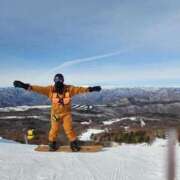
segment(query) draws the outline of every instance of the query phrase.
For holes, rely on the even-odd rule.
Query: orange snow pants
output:
[[[62,116],[52,115],[51,120],[51,128],[49,134],[49,141],[51,142],[56,141],[57,138],[60,130],[60,127],[63,125],[64,130],[69,140],[69,141],[73,142],[72,141],[76,140],[76,134],[74,130],[73,131],[72,122],[72,117],[71,113],[67,113]]]

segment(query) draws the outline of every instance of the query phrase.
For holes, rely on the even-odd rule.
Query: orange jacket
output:
[[[51,115],[57,114],[58,115],[63,115],[71,112],[71,98],[75,95],[82,93],[86,93],[89,92],[89,89],[84,87],[77,87],[70,85],[64,85],[64,91],[63,95],[61,95],[55,92],[55,90],[54,86],[50,85],[52,86],[41,87],[43,86],[33,86],[35,85],[31,86],[31,91],[47,96],[50,100],[52,104],[51,113]],[[55,101],[57,100],[56,97],[60,100],[61,100],[62,103],[58,102],[60,101]]]

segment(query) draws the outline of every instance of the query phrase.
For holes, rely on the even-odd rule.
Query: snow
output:
[[[75,104],[71,107],[74,109],[81,110],[85,110],[92,109],[94,107],[90,105],[85,105]]]
[[[27,118],[40,119],[43,117],[41,116],[4,116],[0,117],[0,119],[23,119]]]
[[[81,122],[82,125],[89,125],[93,122],[91,121],[92,120],[88,121]]]
[[[127,131],[129,128],[129,126],[124,126],[125,131]]]
[[[137,120],[136,117],[124,117],[122,118],[118,118],[106,121],[103,121],[103,124],[106,125],[110,125],[117,122],[128,119],[128,120],[135,121]]]
[[[117,122],[121,121],[122,120],[118,118],[116,119],[115,119],[107,121],[103,121],[103,124],[106,125],[110,125]]]
[[[4,112],[19,111],[26,111],[30,109],[46,109],[51,107],[48,105],[43,105],[41,106],[22,106],[10,107],[0,108],[0,112]]]
[[[51,106],[49,105],[41,105],[37,106],[24,106],[8,107],[0,108],[0,112],[10,112],[23,111],[21,112],[33,109],[44,109],[51,108]],[[72,108],[75,109],[83,110],[92,109],[93,107],[94,106],[84,105],[73,105]]]
[[[157,139],[153,142],[153,146],[159,147],[160,146],[166,146],[168,142],[167,143],[167,139],[165,139],[155,138]]]
[[[18,143],[12,140],[8,140],[4,139],[1,137],[0,138],[0,143]]]
[[[143,120],[140,120],[141,127],[144,127],[146,124]]]
[[[132,145],[127,145],[125,144],[121,146],[111,148],[107,148],[103,151],[96,153],[78,153],[50,152],[44,153],[32,151],[37,146],[33,145],[26,145],[15,143],[4,142],[0,143],[0,179],[5,180],[60,180],[116,180],[166,180],[166,146],[161,146],[160,141],[166,143],[166,141],[162,140],[157,140],[157,142],[151,146],[146,144]],[[177,179],[180,179],[180,173],[177,171]],[[177,148],[177,152],[179,152],[180,148],[178,145]],[[177,161],[180,162],[180,157],[177,157]],[[179,162],[178,165],[177,170],[180,170]]]
[[[140,126],[143,127],[147,124],[142,120],[144,119],[138,119],[135,117],[124,117],[122,118],[118,118],[106,121],[103,121],[103,124],[106,125],[112,125],[114,123],[120,122],[120,121],[128,119],[128,120],[135,121],[140,121]]]
[[[131,117],[127,118],[130,119],[132,121],[136,121],[137,118],[135,117]]]
[[[88,129],[86,132],[82,133],[79,137],[80,140],[85,141],[90,141],[91,139],[91,135],[94,134],[98,134],[104,132],[104,130],[98,129]]]

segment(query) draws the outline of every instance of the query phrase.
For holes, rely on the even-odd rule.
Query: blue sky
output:
[[[52,83],[52,79],[55,73],[63,73],[65,77],[66,82],[75,85],[101,85],[104,87],[116,87],[153,86],[157,87],[168,86],[180,86],[180,40],[179,36],[180,32],[180,1],[176,0],[132,0],[134,1],[126,0],[93,0],[89,1],[81,0],[50,0],[12,0],[0,0],[0,86],[12,86],[12,82],[16,79],[35,84],[46,85]]]

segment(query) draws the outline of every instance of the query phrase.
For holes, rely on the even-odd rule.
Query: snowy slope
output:
[[[152,146],[148,146],[144,144],[140,145],[124,145],[114,148],[108,148],[101,152],[97,153],[43,153],[32,151],[36,147],[32,145],[24,145],[0,140],[0,179],[3,180],[145,180],[165,180],[165,164],[166,160],[165,156],[166,152],[166,147],[158,143]],[[178,162],[180,162],[180,158],[178,156]],[[180,179],[180,174],[178,174],[178,179]],[[178,152],[180,149],[178,146]]]

